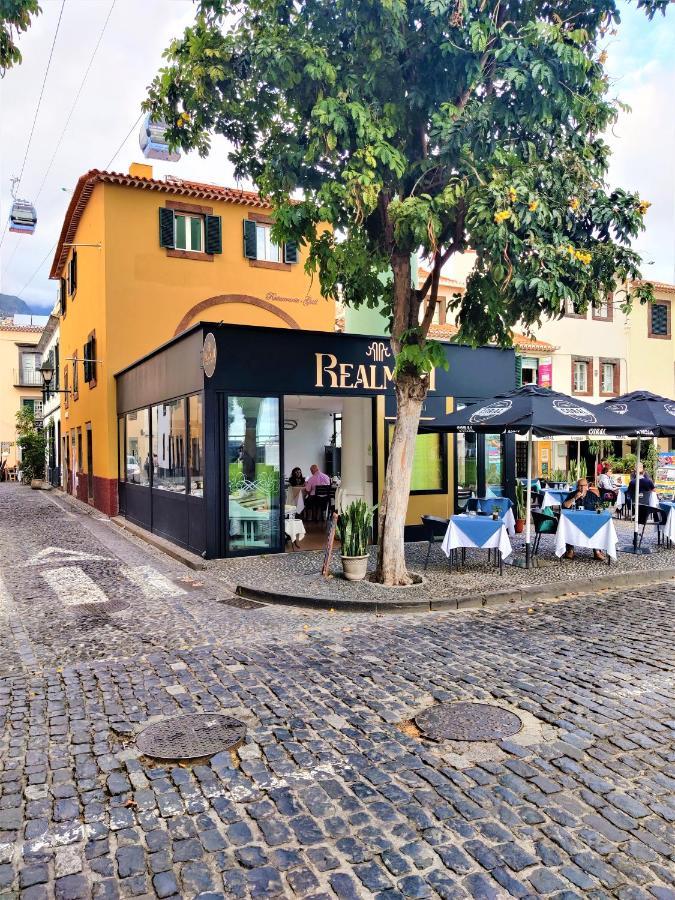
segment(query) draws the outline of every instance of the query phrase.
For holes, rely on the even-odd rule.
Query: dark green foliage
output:
[[[22,57],[16,42],[18,35],[28,29],[31,23],[31,18],[39,14],[41,10],[37,0],[0,0],[0,76],[4,76],[6,70],[22,61]]]
[[[44,479],[47,444],[47,438],[43,430],[38,430],[35,424],[33,412],[29,407],[23,407],[16,415],[17,444],[21,451],[21,466],[24,482],[28,483],[33,479]]]
[[[341,544],[341,554],[348,557],[361,556],[365,555],[372,536],[373,508],[369,507],[363,499],[354,501],[338,516],[337,529]]]

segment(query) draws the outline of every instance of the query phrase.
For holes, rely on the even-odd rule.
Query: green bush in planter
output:
[[[366,556],[368,544],[371,538],[374,507],[370,508],[364,500],[360,499],[352,502],[338,517],[337,528],[341,544],[341,554],[346,557]]]

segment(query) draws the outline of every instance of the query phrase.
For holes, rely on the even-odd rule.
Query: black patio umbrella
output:
[[[613,411],[606,404],[592,405],[561,393],[534,385],[526,385],[518,389],[499,394],[490,399],[475,403],[423,427],[423,431],[445,431],[465,433],[514,433],[528,436],[527,483],[530,487],[532,475],[532,437],[560,435],[636,435],[651,436],[655,433],[644,420],[635,417],[627,410]],[[531,493],[528,488],[526,510],[526,548],[525,565],[529,569],[531,557]]]
[[[640,419],[651,432],[651,436],[675,437],[675,401],[644,390],[638,390],[609,399],[602,404],[606,409],[621,416],[629,416],[633,419]],[[645,436],[644,432],[637,432],[637,458],[638,462],[635,483],[634,510],[634,525],[633,542],[631,546],[619,548],[623,551],[649,553],[648,549],[638,550],[638,519],[639,479],[638,475],[641,444],[641,437]]]

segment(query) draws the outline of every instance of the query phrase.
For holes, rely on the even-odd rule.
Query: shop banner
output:
[[[545,388],[552,389],[552,357],[546,357],[540,359],[538,367],[538,385]]]

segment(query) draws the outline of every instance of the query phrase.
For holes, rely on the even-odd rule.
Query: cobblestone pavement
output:
[[[74,511],[57,498],[11,484],[0,487],[0,548],[4,589],[0,583],[0,897],[42,898],[145,897],[466,898],[518,897],[675,898],[675,590],[668,586],[475,611],[386,617],[305,612],[277,607],[238,608],[211,572],[196,574],[119,532],[106,520]],[[139,755],[135,732],[150,720],[186,712],[225,712],[247,724],[243,746],[195,764],[159,764]],[[475,744],[425,741],[410,720],[419,710],[448,699],[492,702],[518,712],[525,727],[509,741]]]

